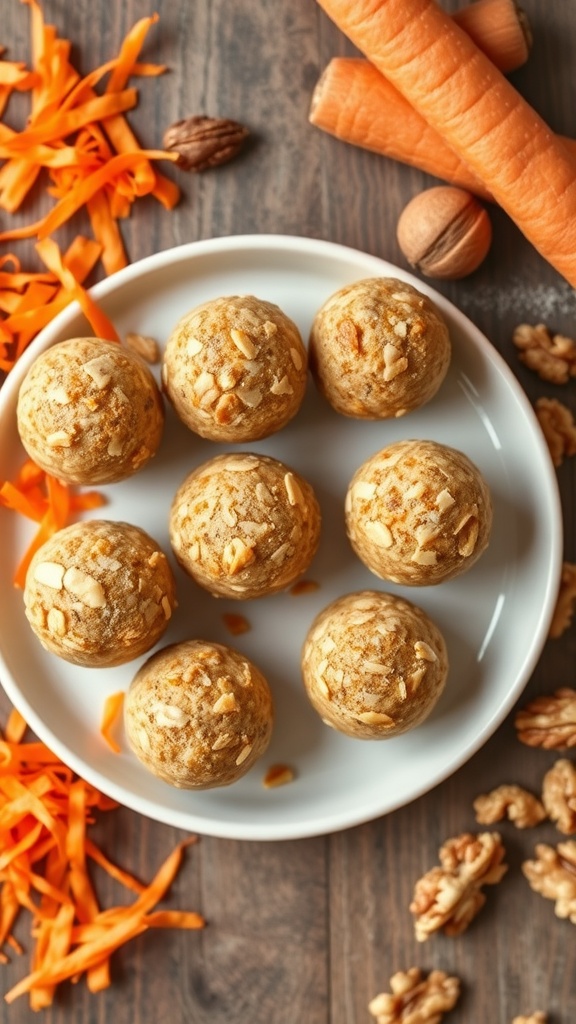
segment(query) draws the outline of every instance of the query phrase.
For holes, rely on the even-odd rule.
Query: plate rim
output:
[[[515,683],[496,707],[473,743],[455,755],[431,781],[423,780],[410,797],[388,802],[385,809],[365,808],[343,821],[335,811],[315,818],[313,822],[248,824],[238,821],[229,823],[172,808],[162,815],[162,808],[137,794],[129,793],[129,802],[121,785],[105,778],[88,763],[80,761],[50,729],[44,729],[41,718],[23,695],[12,678],[0,648],[0,684],[11,702],[25,717],[34,733],[66,764],[77,774],[122,805],[152,820],[175,827],[219,838],[262,841],[280,841],[309,838],[342,831],[382,817],[412,802],[438,786],[474,756],[502,723],[527,684],[541,656],[556,603],[563,558],[563,522],[561,501],[556,471],[530,399],[504,357],[467,315],[432,286],[407,270],[380,257],[348,245],[324,239],[274,233],[226,235],[183,243],[146,256],[92,286],[88,292],[96,302],[104,299],[149,272],[207,255],[252,249],[299,253],[332,259],[374,263],[374,277],[392,273],[424,292],[470,336],[488,361],[493,364],[534,426],[534,438],[548,473],[545,489],[547,514],[550,522],[550,557],[539,622],[527,656],[518,668]],[[69,322],[84,314],[77,301],[72,301],[31,342],[0,389],[0,416],[36,356],[50,346]]]

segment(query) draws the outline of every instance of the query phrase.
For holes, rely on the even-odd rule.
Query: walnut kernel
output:
[[[515,725],[519,740],[529,746],[558,750],[576,746],[576,690],[566,687],[557,690],[551,695],[543,695],[530,702],[515,715]]]
[[[194,115],[176,122],[167,129],[163,138],[163,144],[165,148],[178,154],[178,166],[187,171],[200,172],[220,165],[232,159],[237,155],[249,133],[247,128],[237,122],[227,118],[215,118],[204,115]]]
[[[415,936],[418,941],[425,941],[435,932],[441,930],[447,935],[456,936],[464,932],[485,902],[486,897],[481,890],[484,885],[497,884],[508,869],[503,862],[505,851],[498,833],[464,833],[445,841],[439,852],[440,866],[434,867],[417,881],[409,910],[415,915]]]
[[[406,971],[399,971],[390,978],[391,993],[381,993],[372,999],[368,1007],[370,1014],[376,1018],[376,1024],[439,1024],[443,1015],[454,1007],[460,994],[460,983],[457,977],[447,975],[443,970],[432,970],[426,979],[419,968],[414,967]]]
[[[522,864],[522,870],[532,889],[548,899],[555,901],[555,913],[559,918],[568,919],[576,925],[576,841],[570,840],[561,843],[555,848],[546,844],[538,844],[535,849],[536,859],[527,861]]]
[[[543,779],[542,794],[543,804],[551,820],[555,822],[559,831],[567,835],[576,834],[576,765],[567,759],[559,759],[546,774]]]
[[[484,825],[494,824],[506,817],[520,829],[532,827],[543,821],[546,817],[546,811],[541,801],[532,794],[519,786],[511,784],[504,784],[485,794],[478,796],[473,803],[477,822]]]
[[[565,384],[571,376],[576,376],[576,341],[561,335],[553,335],[544,324],[535,325],[521,324],[515,329],[512,340],[519,352],[520,361],[530,369],[535,371],[542,379],[554,384]]]
[[[558,400],[541,397],[535,402],[535,411],[551,455],[554,466],[558,467],[562,464],[564,457],[576,454],[576,425],[571,410]]]

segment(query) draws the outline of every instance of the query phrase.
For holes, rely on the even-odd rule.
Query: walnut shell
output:
[[[410,264],[426,276],[441,279],[459,279],[468,275],[478,268],[488,253],[492,238],[491,222],[485,209],[473,195],[465,190],[450,186],[438,186],[422,192],[414,197],[403,210],[397,225],[397,239],[401,250]]]

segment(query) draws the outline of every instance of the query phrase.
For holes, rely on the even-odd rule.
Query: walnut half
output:
[[[576,834],[576,765],[567,759],[559,759],[544,776],[542,788],[542,797],[544,805],[550,819],[556,823],[558,830],[566,835]]]
[[[473,804],[478,824],[488,825],[493,824],[507,817],[518,828],[522,829],[532,827],[543,821],[546,817],[546,811],[541,801],[531,793],[519,786],[512,784],[503,784],[488,793],[478,796]]]
[[[529,746],[547,749],[565,749],[576,745],[576,691],[568,687],[557,689],[554,694],[539,696],[517,712],[514,723],[519,740]]]
[[[576,375],[576,343],[573,339],[557,334],[553,335],[544,324],[530,325],[521,323],[513,332],[513,343],[519,351],[519,357],[521,362],[539,375],[541,379],[557,384],[566,383],[571,377]]]
[[[535,404],[535,412],[541,427],[555,467],[559,467],[566,456],[576,455],[576,425],[571,411],[567,406],[555,399],[540,397]]]
[[[555,914],[560,918],[566,918],[576,925],[576,841],[570,840],[561,843],[555,848],[546,844],[538,844],[535,849],[536,859],[527,861],[522,864],[522,870],[532,889],[548,899],[555,901]]]
[[[441,930],[447,935],[454,936],[462,934],[484,904],[486,898],[481,889],[485,885],[498,883],[507,870],[507,865],[502,863],[505,853],[499,833],[464,833],[446,841],[439,851],[440,866],[432,868],[416,883],[410,909],[415,916],[415,936],[418,941],[425,941],[435,932]]]
[[[232,159],[237,155],[249,133],[248,129],[241,124],[228,118],[209,117],[205,115],[194,115],[178,121],[171,125],[164,134],[163,141],[165,149],[178,153],[178,166],[187,171],[200,172],[218,166]]]
[[[432,970],[426,979],[419,968],[414,967],[406,971],[399,971],[390,978],[391,993],[381,993],[372,1000],[368,1007],[370,1014],[376,1018],[376,1024],[439,1024],[444,1014],[453,1008],[457,1001],[460,993],[460,983],[457,977],[450,976],[440,970]]]

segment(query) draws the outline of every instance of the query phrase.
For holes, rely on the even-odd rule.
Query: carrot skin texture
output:
[[[313,92],[309,116],[310,123],[341,140],[419,169],[453,185],[461,187],[485,199],[492,199],[482,182],[415,110],[411,105],[371,63],[361,58],[337,57],[328,63]]]
[[[503,73],[507,73],[521,66],[527,60],[532,44],[532,33],[526,16],[515,0],[474,0],[452,14],[452,18]]]
[[[366,59],[354,57],[334,57],[328,63],[313,92],[309,116],[310,123],[341,140],[414,167],[451,184],[461,187],[486,200],[493,199],[484,185],[438,134],[384,76]],[[561,136],[562,141],[576,156],[576,140]]]
[[[451,18],[430,0],[317,0],[324,11],[462,159],[535,248],[572,286],[576,286],[576,156],[539,116]]]

